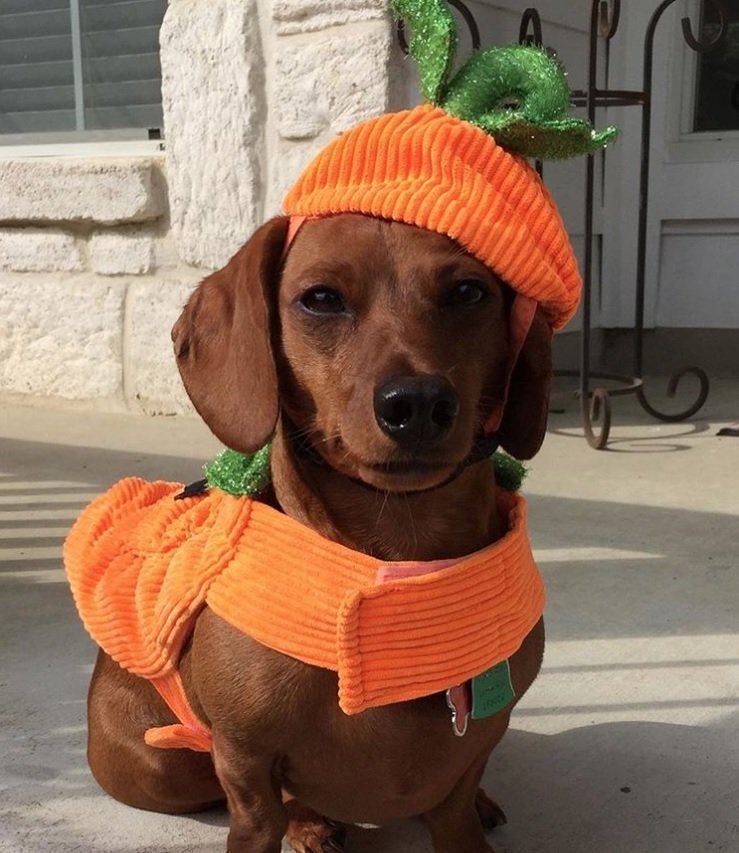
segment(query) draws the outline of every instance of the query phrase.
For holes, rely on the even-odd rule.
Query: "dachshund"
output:
[[[490,411],[504,406],[495,439],[518,459],[536,454],[545,434],[551,373],[551,330],[539,309],[513,366],[510,355],[512,293],[502,280],[448,237],[411,225],[350,213],[303,223],[287,251],[289,219],[281,216],[265,223],[223,269],[207,277],[190,298],[172,332],[178,365],[186,390],[208,427],[227,447],[249,454],[272,438],[272,486],[264,501],[328,539],[385,561],[452,560],[485,548],[507,533],[489,458],[473,454]],[[544,644],[543,619],[534,626],[509,662],[515,700],[491,717],[471,722],[464,737],[455,737],[444,692],[346,715],[337,704],[337,673],[281,655],[232,627],[206,606],[200,612],[179,664],[190,705],[212,732],[212,753],[153,749],[144,743],[145,730],[174,723],[172,713],[147,681],[133,676],[100,651],[89,691],[89,762],[96,780],[111,796],[134,807],[173,814],[201,811],[227,800],[230,816],[227,853],[279,853],[283,836],[297,853],[344,850],[345,827],[421,816],[429,828],[435,853],[492,853],[485,832],[506,820],[501,808],[478,787],[490,754],[506,731],[513,706],[524,695],[540,669]]]

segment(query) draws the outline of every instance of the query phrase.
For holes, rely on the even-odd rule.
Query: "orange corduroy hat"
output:
[[[409,51],[419,65],[422,92],[430,103],[405,111],[372,119],[341,135],[318,154],[286,196],[283,211],[292,217],[318,218],[343,213],[358,213],[411,224],[449,236],[484,263],[518,293],[535,301],[545,312],[554,331],[565,325],[577,309],[582,283],[574,253],[559,213],[541,179],[525,158],[561,158],[595,151],[616,136],[611,128],[597,135],[586,122],[568,117],[570,94],[564,73],[556,59],[540,48],[516,45],[476,53],[448,84],[447,79],[454,55],[456,31],[453,17],[442,0],[395,0],[391,5],[414,29]]]

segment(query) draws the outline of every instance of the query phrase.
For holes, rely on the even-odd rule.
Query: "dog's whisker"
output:
[[[290,436],[293,441],[303,441],[307,439],[314,440],[315,436],[320,433],[312,426],[308,426],[291,432]]]
[[[387,490],[383,490],[382,494],[383,498],[381,506],[377,516],[378,525],[386,508],[389,502],[390,492]]]
[[[406,505],[408,518],[413,539],[412,538],[414,549],[418,549],[419,540],[412,509],[407,493],[403,493],[403,497]]]

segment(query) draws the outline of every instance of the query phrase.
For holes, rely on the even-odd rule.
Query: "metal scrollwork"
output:
[[[698,395],[694,403],[687,408],[678,412],[672,413],[661,412],[648,402],[643,388],[638,388],[637,395],[640,404],[645,411],[655,418],[664,422],[671,423],[683,421],[697,413],[704,405],[708,397],[710,385],[707,374],[701,369],[696,367],[686,367],[677,372],[670,378],[667,389],[667,395],[672,399],[676,396],[681,380],[688,375],[694,376],[698,379],[699,385]]]
[[[686,43],[694,50],[700,53],[705,53],[715,48],[725,37],[728,27],[728,18],[723,0],[709,0],[719,14],[720,20],[719,32],[715,37],[706,41],[699,40],[695,37],[690,19],[686,16],[681,20],[682,30]],[[675,0],[665,0],[662,4],[657,8],[648,25],[646,40],[647,51],[652,52],[655,32],[658,24],[665,11],[677,1]]]
[[[599,36],[606,40],[611,40],[617,32],[620,20],[621,6],[620,0],[593,0],[593,9],[592,14],[593,20],[597,22],[597,31]]]
[[[647,28],[644,47],[644,77],[643,90],[646,94],[643,117],[640,190],[639,235],[637,254],[637,301],[635,323],[635,374],[643,375],[644,306],[646,286],[646,263],[649,198],[651,127],[651,112],[653,80],[654,45],[656,29],[663,14],[677,0],[665,0],[654,12]],[[695,376],[699,383],[698,394],[694,403],[684,410],[674,413],[660,411],[647,400],[643,387],[638,388],[637,395],[640,405],[650,415],[665,422],[677,422],[689,418],[700,410],[709,395],[709,380],[704,371],[696,367],[687,367],[672,375],[668,385],[668,397],[675,397],[682,378],[689,375]],[[719,13],[720,23],[718,34],[712,39],[703,42],[695,38],[690,20],[682,18],[682,29],[687,45],[699,52],[705,52],[716,47],[724,39],[728,25],[728,20],[722,0],[710,0]]]
[[[728,27],[728,19],[725,7],[722,0],[709,0],[717,11],[720,18],[720,24],[718,33],[714,38],[704,41],[695,38],[692,27],[691,21],[688,17],[684,17],[681,22],[684,37],[687,44],[695,51],[701,53],[709,52],[720,44],[724,39],[726,35]]]
[[[608,390],[602,387],[597,387],[591,393],[589,399],[584,397],[581,401],[583,423],[586,439],[592,448],[599,450],[606,448],[610,433],[612,417],[612,411],[610,397]]]
[[[451,5],[460,12],[469,30],[472,41],[473,50],[478,51],[482,45],[481,34],[476,19],[465,3],[460,0],[447,0]]]
[[[534,8],[527,8],[524,12],[522,17],[519,34],[519,43],[539,46],[543,46],[543,38],[542,21],[538,10]]]

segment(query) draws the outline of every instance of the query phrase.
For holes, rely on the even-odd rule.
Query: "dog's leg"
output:
[[[153,749],[145,744],[144,735],[148,728],[175,722],[171,713],[149,683],[128,673],[106,655],[100,651],[91,682],[88,700],[88,759],[93,776],[108,794],[121,802],[136,808],[172,814],[181,814],[206,810],[223,802],[223,795],[208,754],[181,749]]]
[[[434,853],[495,853],[485,839],[483,826],[477,807],[479,784],[488,758],[487,754],[472,765],[445,800],[423,816],[431,832]]]
[[[342,853],[345,844],[346,828],[342,825],[336,824],[323,818],[315,812],[291,798],[285,804],[289,819],[289,825],[286,836],[287,841],[294,853]]]
[[[220,737],[214,731],[213,756],[216,773],[227,798],[230,820],[227,853],[280,853],[283,837],[288,827],[288,816],[282,801],[280,785],[274,774],[274,762],[271,756],[259,756]]]
[[[483,789],[479,788],[475,798],[475,807],[485,832],[507,823],[507,818],[504,811],[497,802],[487,795]]]

